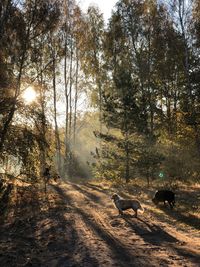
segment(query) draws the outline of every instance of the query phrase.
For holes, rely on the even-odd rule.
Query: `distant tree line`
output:
[[[96,164],[96,175],[111,178],[125,178],[126,182],[141,174],[146,176],[148,182],[153,178],[159,178],[160,172],[171,178],[189,179],[195,178],[199,179],[200,139],[200,112],[199,108],[200,76],[200,38],[200,1],[186,1],[182,0],[162,1],[132,1],[124,0],[117,3],[110,19],[108,26],[101,36],[99,29],[99,39],[95,37],[96,42],[90,55],[95,55],[90,59],[98,59],[98,63],[92,69],[92,74],[95,70],[98,91],[99,109],[101,116],[101,121],[107,125],[107,134],[100,131],[94,134],[103,142],[95,157],[99,159]]]
[[[9,0],[3,0],[0,4],[0,120],[0,149],[1,165],[5,166],[10,156],[16,157],[19,161],[20,171],[34,177],[38,177],[44,170],[46,164],[54,164],[57,172],[62,173],[66,173],[73,159],[72,152],[76,139],[77,108],[78,98],[81,90],[80,85],[81,81],[79,53],[83,31],[80,31],[81,16],[81,11],[74,1],[30,0],[19,1]],[[61,93],[64,99],[65,113],[64,128],[59,130],[58,116],[59,110],[58,103]],[[32,103],[27,105],[23,99],[23,92],[31,85],[37,93],[37,100]]]
[[[200,52],[200,0],[143,1],[135,0],[121,0],[117,3],[106,26],[101,13],[96,7],[90,7],[85,15],[74,0],[25,0],[21,1],[3,0],[0,4],[0,151],[1,165],[5,166],[9,156],[15,156],[19,161],[20,171],[32,177],[39,177],[44,170],[46,164],[54,164],[54,171],[62,175],[81,175],[77,154],[77,140],[81,126],[88,118],[88,112],[83,115],[79,113],[78,107],[83,91],[89,96],[88,101],[93,108],[89,112],[95,123],[98,113],[99,127],[93,129],[97,142],[95,147],[91,146],[93,161],[90,165],[95,176],[108,179],[123,179],[127,182],[135,177],[142,175],[149,181],[162,173],[171,178],[192,179],[199,179],[200,153]],[[36,101],[28,105],[23,101],[22,94],[30,86],[34,86],[38,96]],[[59,126],[60,98],[65,108],[63,125]]]

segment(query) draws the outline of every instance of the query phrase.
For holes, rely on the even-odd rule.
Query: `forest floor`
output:
[[[180,190],[181,196],[174,210],[161,206],[155,207],[151,200],[152,191],[133,186],[127,190],[122,187],[115,188],[92,183],[63,182],[57,183],[52,183],[48,186],[46,198],[41,187],[34,187],[24,183],[16,185],[12,199],[8,204],[8,210],[0,219],[0,267],[32,266],[37,267],[89,267],[106,266],[104,267],[133,266],[149,267],[154,266],[200,266],[200,227],[199,208],[196,214],[185,215],[181,204],[184,199],[200,199],[200,187],[195,188],[193,192],[186,190]],[[110,198],[113,192],[117,192],[123,196],[137,197],[145,207],[145,212],[136,218],[132,212],[127,211],[120,217]],[[193,205],[200,205],[196,201]]]

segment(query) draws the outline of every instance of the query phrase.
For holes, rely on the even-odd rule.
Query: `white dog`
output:
[[[142,214],[144,211],[144,210],[141,205],[139,201],[136,199],[125,199],[121,198],[118,194],[115,194],[110,198],[113,199],[115,205],[118,210],[120,215],[123,215],[123,211],[129,209],[133,209],[135,213],[136,219],[137,217],[137,212],[139,209]]]

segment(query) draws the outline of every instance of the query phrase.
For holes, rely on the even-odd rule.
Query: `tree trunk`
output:
[[[68,134],[69,128],[69,102],[68,87],[68,83],[69,79],[67,77],[67,44],[66,42],[68,41],[65,41],[65,48],[64,65],[64,77],[65,95],[65,100],[66,104],[65,113],[65,143],[64,162],[63,175],[65,174],[68,168],[69,149],[69,138]]]
[[[75,149],[76,141],[76,130],[77,114],[77,109],[78,93],[78,81],[79,67],[79,63],[78,50],[76,47],[76,71],[75,86],[75,99],[74,103],[75,101],[74,110],[74,118],[73,133],[73,145]]]
[[[126,132],[125,137],[125,154],[126,158],[125,167],[125,180],[127,184],[130,180],[130,160],[128,140],[128,135]]]
[[[2,152],[3,148],[7,133],[8,133],[9,127],[12,122],[16,109],[17,99],[20,93],[21,82],[22,72],[24,66],[26,50],[26,46],[25,46],[21,59],[20,67],[18,75],[17,82],[15,89],[15,94],[13,98],[13,103],[11,107],[10,111],[4,124],[2,128],[1,134],[0,147],[0,153]]]
[[[59,133],[57,119],[57,100],[56,83],[56,66],[55,51],[53,51],[53,91],[54,109],[54,116],[55,134],[55,141],[56,153],[57,169],[59,174],[60,174],[61,168],[61,146]]]

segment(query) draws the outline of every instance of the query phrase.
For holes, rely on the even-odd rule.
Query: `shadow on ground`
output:
[[[122,263],[121,267],[122,266],[129,263],[129,266],[135,266],[143,264],[143,266],[147,266],[147,258],[143,250],[137,248],[136,244],[134,244],[134,249],[135,253],[126,248],[124,244],[120,242],[120,240],[117,236],[112,234],[109,230],[104,227],[96,220],[91,219],[91,218],[83,208],[74,206],[75,211],[80,214],[85,223],[108,245],[117,261]],[[140,236],[144,241],[144,242],[154,246],[160,247],[164,245],[170,246],[176,251],[178,255],[183,256],[187,256],[190,260],[196,264],[200,259],[198,254],[192,253],[188,250],[184,248],[177,247],[178,239],[171,235],[160,226],[148,221],[144,219],[138,219],[128,218],[127,219],[125,215],[124,219],[129,226],[134,231],[136,235]],[[72,184],[73,188],[74,188],[86,197],[92,201],[100,203],[101,201],[96,197],[94,192],[92,193],[87,191],[84,184],[84,188],[80,185]],[[54,188],[62,198],[66,200],[69,205],[73,206],[73,201],[66,191],[61,188],[54,186]],[[148,262],[148,266],[156,266],[156,259],[152,259]],[[163,259],[163,264],[166,264],[165,259]],[[103,191],[104,195],[106,193]]]
[[[195,212],[198,213],[200,205],[200,188],[191,189],[189,188],[184,190],[180,189],[176,191],[176,203],[175,207],[172,211],[167,204],[165,207],[163,204],[159,204],[157,207],[170,217],[176,220],[177,222],[186,224],[191,227],[196,228],[194,229],[200,230],[200,217],[198,217],[190,213],[197,211]],[[127,197],[127,192],[140,199],[144,203],[148,205],[149,205],[149,203],[155,207],[151,200],[154,194],[155,190],[153,189],[148,189],[137,185],[133,185],[133,186],[128,188],[126,192],[126,190],[122,191],[121,195],[125,197]],[[159,217],[157,218],[161,218],[161,217],[160,213],[159,215],[155,212],[152,211],[153,215]],[[163,218],[161,219],[167,220],[167,218]],[[168,220],[168,223],[170,223],[170,220]]]
[[[83,185],[70,183],[66,185],[52,184],[49,188],[49,194],[45,201],[41,199],[41,191],[27,188],[18,190],[18,195],[16,199],[16,203],[7,219],[6,223],[2,224],[0,230],[0,266],[13,267],[23,266],[28,267],[76,267],[121,266],[146,266],[150,267],[157,266],[168,266],[168,259],[155,256],[151,257],[149,253],[151,250],[161,248],[165,249],[169,247],[175,251],[179,256],[188,258],[194,263],[200,262],[199,255],[190,252],[185,247],[177,246],[178,240],[155,222],[144,216],[137,219],[129,215],[123,217],[122,220],[125,224],[121,230],[129,237],[131,233],[143,240],[146,246],[142,247],[136,242],[130,245],[120,238],[117,231],[108,223],[114,218],[109,213],[109,211],[105,212],[104,218],[101,217],[101,210],[105,208],[103,199],[107,198],[110,200],[109,191],[103,189],[89,184]],[[88,239],[94,237],[96,247],[89,246]],[[102,254],[104,250],[101,248],[108,248],[110,259],[106,254]],[[76,198],[83,196],[83,203],[82,199],[76,204]],[[88,201],[92,204],[86,209],[85,207]],[[74,196],[69,190],[77,192]],[[80,234],[85,231],[85,237]],[[95,202],[98,205],[94,209]],[[86,225],[86,229],[82,229],[84,225]],[[76,227],[80,226],[81,230]]]

